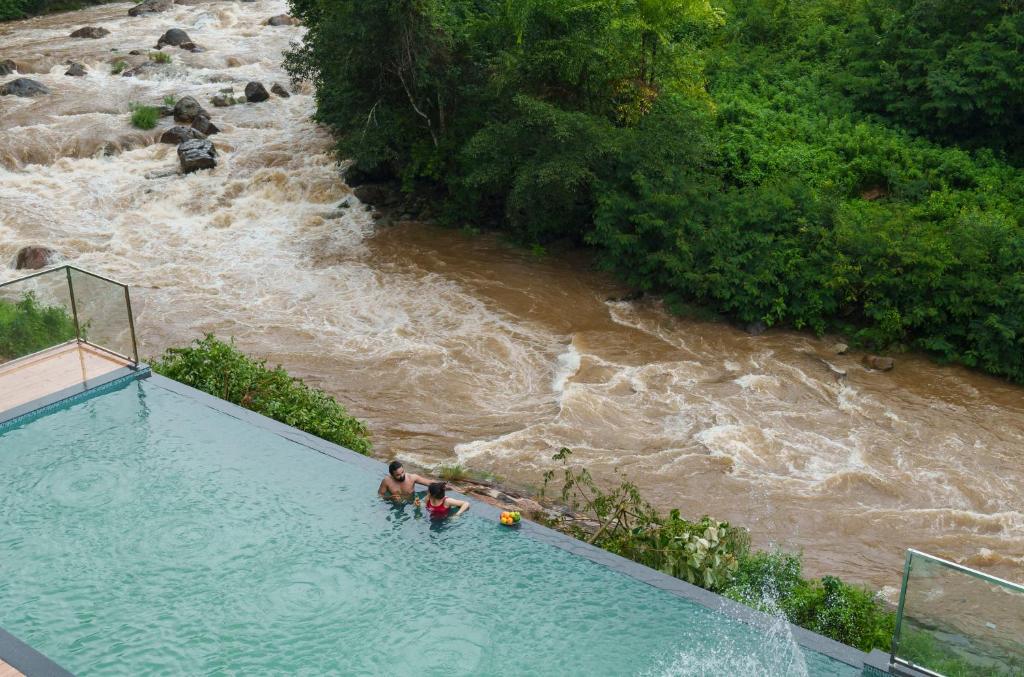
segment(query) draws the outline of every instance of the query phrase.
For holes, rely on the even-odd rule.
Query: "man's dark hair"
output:
[[[428,485],[428,492],[433,499],[445,498],[446,482],[433,482]]]
[[[393,475],[397,470],[403,467],[403,465],[400,461],[396,460],[390,463],[388,467],[389,473]]]

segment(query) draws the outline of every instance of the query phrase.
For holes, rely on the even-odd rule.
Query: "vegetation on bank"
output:
[[[76,332],[74,322],[63,307],[58,305],[50,306],[41,303],[32,292],[27,292],[18,300],[0,299],[0,361],[13,359],[30,354],[75,338]]]
[[[371,444],[365,424],[353,417],[331,396],[291,376],[280,366],[268,368],[265,361],[248,357],[235,347],[234,342],[224,342],[210,334],[187,348],[170,348],[150,366],[157,373],[363,454],[371,453]]]
[[[19,19],[37,15],[82,9],[91,6],[108,2],[114,2],[120,0],[0,0],[0,21],[5,21]]]
[[[131,124],[135,127],[140,129],[147,130],[155,128],[160,116],[160,111],[156,107],[133,103],[129,108],[131,115]]]
[[[967,8],[940,0],[656,0],[407,0],[399,1],[291,0],[292,10],[310,30],[285,61],[294,78],[310,78],[317,86],[317,118],[335,130],[340,158],[352,158],[361,177],[398,178],[405,190],[427,189],[440,196],[452,224],[494,224],[528,245],[566,238],[595,247],[605,265],[637,288],[661,294],[671,305],[701,304],[743,322],[841,332],[866,349],[912,348],[1024,383],[1024,186],[1018,113],[1024,100],[1024,10],[1018,2],[979,0]]]
[[[890,651],[896,615],[866,588],[850,585],[831,575],[817,580],[803,578],[800,555],[780,552],[751,551],[748,531],[705,516],[695,522],[683,519],[677,509],[663,515],[643,499],[636,486],[625,480],[610,491],[598,487],[587,470],[569,465],[570,449],[562,448],[553,458],[563,464],[561,473],[545,472],[543,494],[553,484],[560,486],[560,501],[592,522],[585,529],[577,519],[562,517],[548,524],[571,535],[655,569],[766,612],[783,616],[790,622],[867,652],[874,648]]]

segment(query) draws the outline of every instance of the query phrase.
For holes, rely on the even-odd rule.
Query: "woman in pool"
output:
[[[428,495],[425,501],[425,506],[429,515],[433,519],[444,518],[448,516],[450,508],[457,507],[458,511],[455,516],[460,515],[467,511],[470,507],[469,502],[446,497],[446,484],[443,482],[434,482],[428,485]]]

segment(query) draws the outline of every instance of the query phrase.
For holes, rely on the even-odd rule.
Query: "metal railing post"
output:
[[[74,290],[73,285],[70,266],[65,266],[66,275],[69,293],[72,309],[77,341],[81,342],[81,333]]]

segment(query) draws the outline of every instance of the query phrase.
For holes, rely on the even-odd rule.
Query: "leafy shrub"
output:
[[[580,512],[598,524],[591,533],[584,532],[578,525],[564,521],[554,523],[579,538],[696,585],[717,591],[728,585],[749,547],[749,537],[746,531],[712,519],[706,516],[694,523],[681,518],[678,510],[674,510],[667,516],[661,515],[641,497],[635,485],[625,480],[609,493],[598,487],[587,470],[574,468],[567,463],[572,451],[564,447],[553,458],[563,462],[561,482],[561,500],[573,510]],[[555,476],[554,471],[547,471],[544,478],[543,496]]]
[[[441,465],[435,469],[435,474],[441,479],[446,481],[455,482],[461,481],[470,478],[471,474],[465,467],[460,464],[453,464],[449,465]]]
[[[163,64],[170,63],[172,59],[171,58],[170,54],[164,52],[158,51],[152,51],[148,53],[149,59],[154,62]]]
[[[131,108],[131,122],[133,126],[143,130],[153,129],[156,125],[160,116],[159,110],[155,107],[142,105],[133,105]]]
[[[128,66],[128,62],[122,59],[118,59],[112,64],[111,71],[111,75],[117,75],[123,72]]]
[[[265,360],[256,360],[243,354],[231,343],[220,341],[211,334],[188,347],[170,349],[151,365],[154,371],[167,377],[262,414],[281,422],[363,454],[370,454],[371,446],[365,424],[350,416],[333,397],[290,376],[282,367],[268,368]]]
[[[817,581],[802,578],[802,563],[799,555],[781,552],[757,552],[743,558],[730,586],[722,592],[727,597],[769,613],[781,613],[792,623],[865,651],[878,648],[889,652],[895,627],[895,613],[887,609],[881,600],[864,588],[850,585],[833,576],[826,576]]]
[[[167,106],[173,106],[176,101],[176,97],[173,95],[165,95],[163,98],[163,104]]]
[[[40,303],[32,292],[26,292],[20,301],[0,300],[0,361],[21,357],[59,344],[77,337],[73,319],[62,306],[47,306]]]

